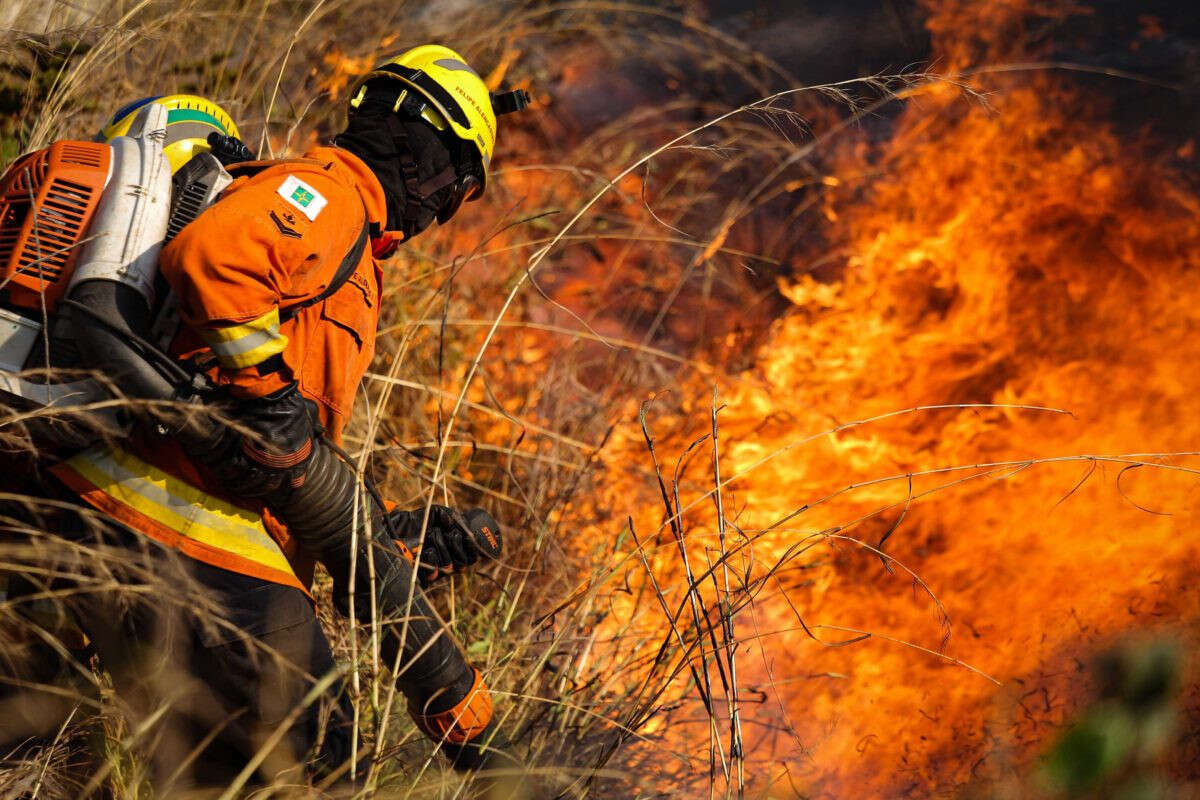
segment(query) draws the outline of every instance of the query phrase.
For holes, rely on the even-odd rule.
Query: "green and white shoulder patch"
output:
[[[314,221],[328,202],[317,190],[293,175],[288,175],[276,192],[283,198],[302,212],[310,221]]]

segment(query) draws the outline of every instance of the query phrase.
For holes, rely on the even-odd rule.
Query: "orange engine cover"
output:
[[[43,302],[47,313],[53,312],[70,279],[79,250],[109,175],[111,151],[107,144],[76,141],[62,141],[21,157],[0,178],[0,285],[12,305],[41,311]]]

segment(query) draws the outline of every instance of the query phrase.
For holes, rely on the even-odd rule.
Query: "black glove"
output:
[[[494,560],[499,558],[502,552],[502,538],[499,525],[488,512],[480,508],[472,508],[463,514],[446,506],[434,505],[430,507],[428,522],[423,541],[421,536],[424,508],[407,511],[391,511],[389,521],[400,542],[418,557],[418,577],[423,588],[446,574],[464,569],[476,563],[481,556]]]
[[[247,498],[265,498],[303,485],[320,428],[316,404],[300,395],[297,384],[293,383],[263,398],[237,399],[226,397],[225,412],[234,423],[249,430],[245,433],[226,426],[206,442],[190,442],[184,447],[196,461],[207,466],[232,495]]]

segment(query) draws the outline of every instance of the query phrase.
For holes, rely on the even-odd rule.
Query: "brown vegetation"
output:
[[[149,92],[190,91],[213,95],[265,154],[291,153],[336,131],[347,80],[381,54],[424,39],[452,42],[496,81],[530,87],[541,110],[503,130],[488,196],[390,261],[378,352],[347,442],[393,500],[487,505],[507,526],[505,563],[456,580],[434,597],[496,692],[510,732],[539,774],[531,796],[699,796],[706,794],[851,797],[1033,791],[1028,766],[1080,704],[1079,659],[1120,632],[1196,621],[1188,579],[1198,546],[1194,531],[1196,354],[1188,334],[1200,320],[1184,286],[1200,242],[1196,196],[1166,159],[1148,159],[1108,127],[1093,99],[1035,64],[996,77],[977,67],[1035,60],[1019,21],[1061,18],[1017,2],[968,21],[963,3],[940,3],[931,18],[943,71],[811,88],[692,13],[616,2],[450,4],[190,0],[115,4],[75,28],[0,40],[7,78],[4,156],[63,137],[86,137],[115,106]],[[461,796],[373,668],[371,636],[325,618],[339,655],[357,666],[356,697],[381,796]],[[64,727],[0,777],[0,796],[73,794],[63,762],[91,749],[113,797],[140,796],[136,738],[105,706],[100,726]],[[650,46],[662,53],[666,87],[637,87],[628,65]],[[1193,775],[1186,741],[1170,755],[1181,781]],[[986,29],[995,44],[964,35]]]

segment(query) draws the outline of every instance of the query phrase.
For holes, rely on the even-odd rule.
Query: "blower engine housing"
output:
[[[111,175],[112,151],[108,144],[77,141],[61,141],[41,150],[23,156],[0,177],[0,275],[8,305],[52,315],[59,299],[66,290],[92,219]]]
[[[74,339],[72,316],[60,301],[83,282],[102,280],[131,286],[150,309],[154,305],[158,255],[166,233],[171,197],[170,166],[163,150],[168,112],[159,104],[150,104],[136,117],[129,133],[108,143],[63,141],[22,157],[0,177],[0,403],[17,408],[55,407],[67,410],[113,397],[102,383],[80,375],[94,366],[79,361]],[[79,444],[79,436],[67,413],[61,421],[50,413],[35,420],[45,441]],[[110,430],[125,427],[119,408],[92,414]]]

